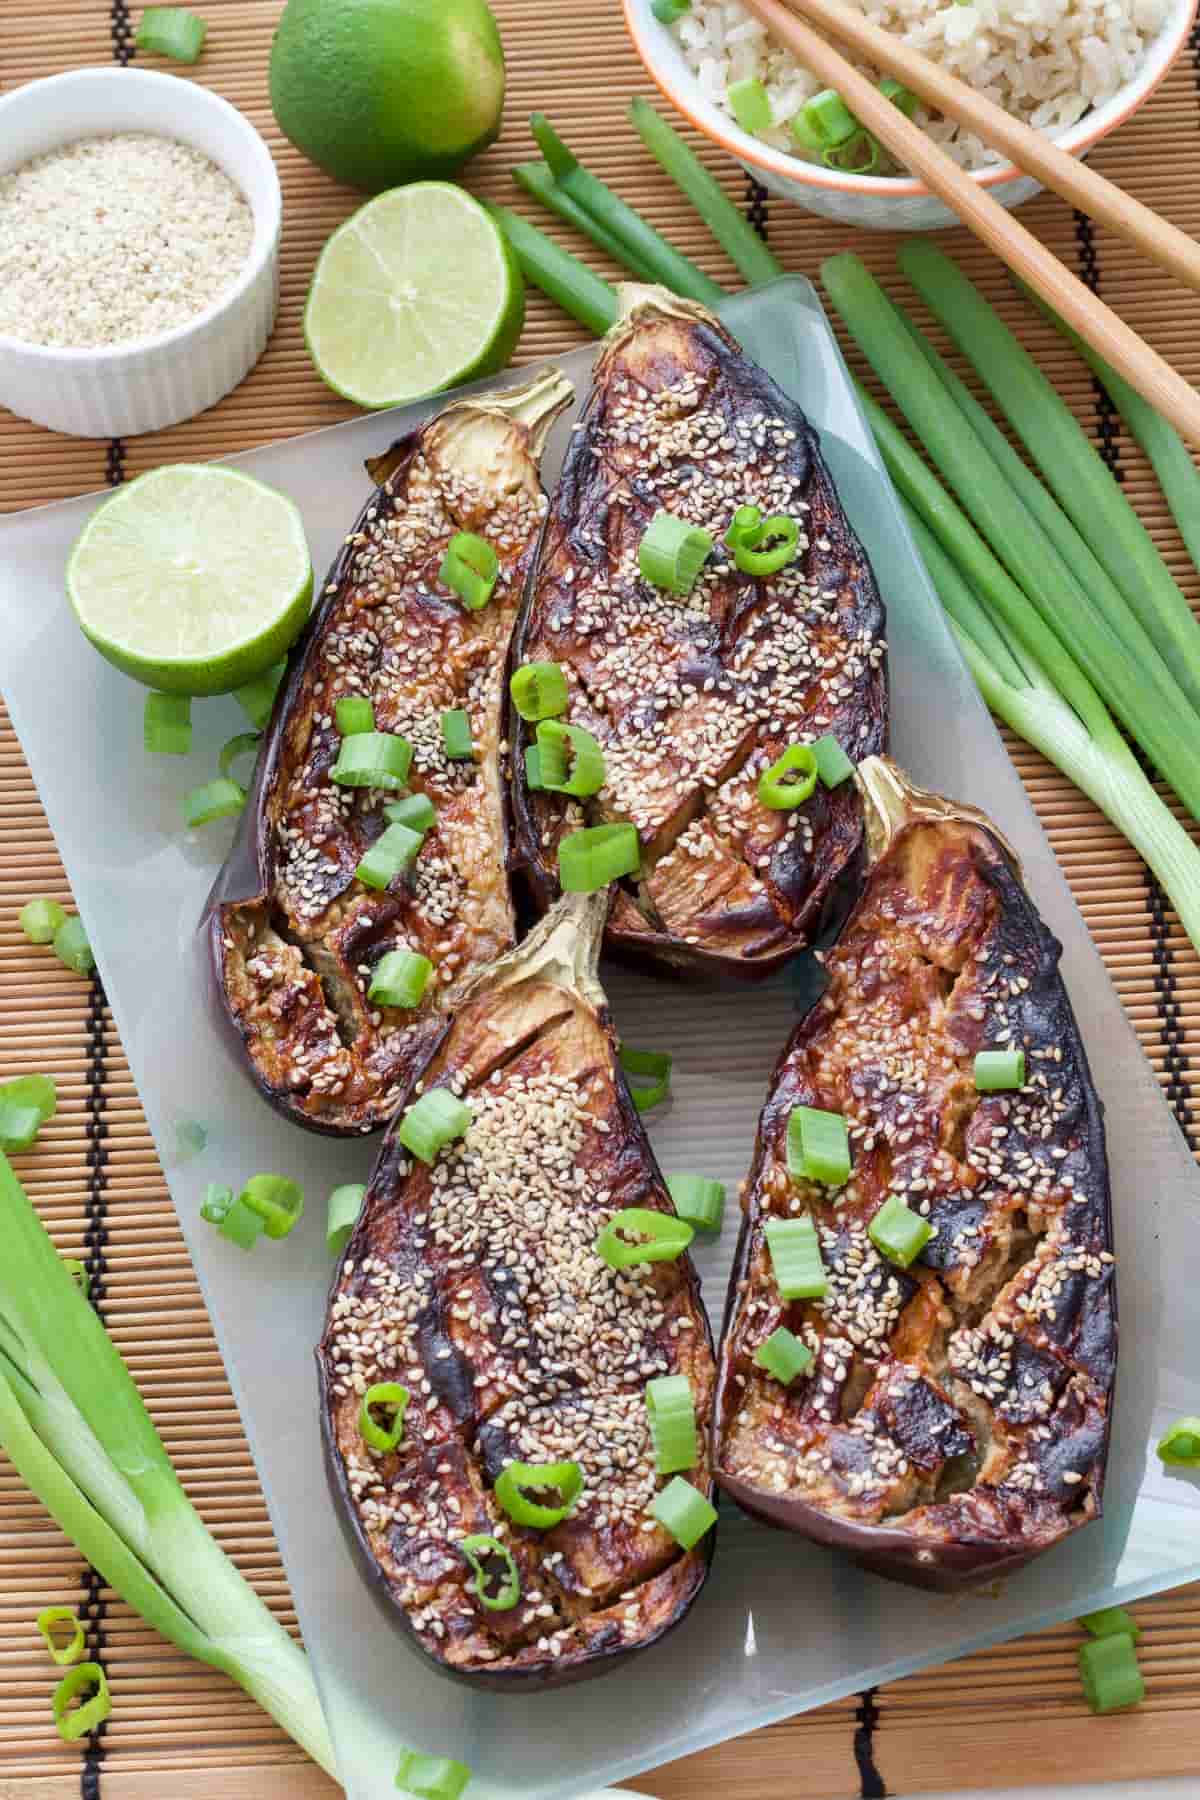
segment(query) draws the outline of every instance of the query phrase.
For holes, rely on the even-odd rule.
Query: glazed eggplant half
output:
[[[582,825],[631,820],[640,835],[641,870],[617,888],[608,930],[610,952],[678,970],[764,977],[846,915],[862,875],[862,815],[854,784],[817,785],[800,806],[776,811],[759,801],[758,780],[791,746],[833,736],[853,763],[886,747],[887,704],[883,607],[866,554],[847,521],[811,427],[800,410],[706,310],[656,288],[622,287],[622,315],[602,347],[589,400],[575,430],[514,640],[514,663],[558,663],[567,675],[570,724],[593,734],[604,756],[604,783],[585,801],[530,787],[525,750],[536,745],[537,726],[513,716],[516,854],[543,906],[557,893],[559,840]],[[709,533],[714,546],[690,592],[674,593],[645,578],[638,552],[653,519],[662,513]],[[753,507],[793,537],[787,561],[772,573],[746,572],[724,541],[739,509]]]
[[[608,899],[601,894],[567,897],[463,995],[386,1136],[355,1231],[333,1284],[318,1360],[327,1461],[336,1507],[384,1607],[441,1670],[501,1689],[576,1681],[657,1640],[684,1615],[706,1578],[712,1531],[685,1550],[649,1510],[672,1481],[678,1494],[709,1497],[708,1433],[715,1373],[710,1335],[689,1256],[612,1267],[596,1246],[604,1230],[640,1247],[643,1233],[616,1215],[640,1208],[679,1233],[674,1211],[618,1065],[613,1027],[595,973]],[[687,1380],[695,1419],[694,1459],[681,1475],[659,1476],[646,1385],[664,1376]],[[415,1108],[434,1095],[467,1108],[430,1162],[408,1152]],[[398,1386],[408,1395],[399,1442],[371,1441],[371,1393]],[[504,1486],[524,1464],[538,1522]],[[565,1465],[552,1485],[544,1465]]]
[[[550,368],[523,385],[453,404],[369,467],[379,485],[343,546],[277,697],[238,841],[210,897],[204,923],[219,1005],[246,1067],[264,1096],[295,1122],[329,1134],[372,1131],[387,1121],[401,1092],[478,970],[510,947],[515,935],[507,868],[507,800],[503,756],[505,667],[522,581],[547,508],[537,468],[549,428],[573,395],[565,376]],[[336,705],[345,700],[370,703],[370,715],[347,723],[384,735],[410,767],[387,786],[345,785],[335,773],[344,742]],[[441,577],[449,543],[460,532],[484,539],[499,563],[491,599],[473,608]],[[407,952],[432,964],[419,997],[382,984],[383,999],[370,994],[378,965],[393,952]],[[388,838],[418,852],[360,878],[360,864],[394,822],[405,827]],[[469,745],[445,739],[444,714],[470,733]],[[416,814],[396,803],[418,797]]]
[[[950,1588],[1009,1572],[1100,1514],[1116,1353],[1110,1202],[1102,1113],[1058,965],[1060,947],[1036,914],[1013,857],[984,815],[915,789],[881,758],[860,767],[873,864],[861,899],[826,962],[829,987],[794,1033],[774,1075],[748,1183],[720,1356],[714,1456],[717,1480],[750,1513],[848,1553],[873,1570],[923,1585]],[[767,1341],[783,1327],[802,1345],[770,1373]],[[839,1116],[848,1130],[839,1150],[837,1133],[797,1108]]]

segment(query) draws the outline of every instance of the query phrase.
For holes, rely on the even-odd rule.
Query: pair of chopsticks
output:
[[[956,212],[963,222],[1194,445],[1200,445],[1200,395],[1044,245],[851,64],[827,38],[837,38],[863,60],[899,80],[930,107],[960,122],[1029,174],[1145,252],[1151,260],[1194,289],[1200,290],[1200,244],[1157,214],[933,61],[838,0],[743,0],[749,10],[821,80],[836,89],[862,126]]]

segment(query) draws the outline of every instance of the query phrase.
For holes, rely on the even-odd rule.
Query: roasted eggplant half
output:
[[[854,763],[886,748],[887,700],[883,607],[866,554],[849,525],[807,418],[704,308],[656,289],[625,285],[621,317],[600,351],[590,398],[577,424],[514,638],[514,663],[558,663],[567,675],[570,723],[592,734],[604,753],[604,786],[584,801],[530,786],[525,751],[536,746],[536,726],[513,716],[515,849],[541,905],[558,890],[557,850],[561,837],[585,824],[631,820],[640,835],[641,870],[617,888],[608,929],[609,952],[674,970],[764,977],[846,915],[860,884],[863,842],[861,806],[853,784],[818,785],[801,805],[773,810],[758,799],[758,780],[790,746],[833,736]],[[710,534],[714,547],[692,589],[681,596],[655,585],[640,571],[638,551],[652,520],[662,511]],[[724,540],[740,507],[795,527],[792,559],[772,574],[744,572]]]
[[[860,766],[873,864],[863,893],[836,947],[825,956],[829,986],[793,1035],[773,1078],[749,1179],[719,1361],[714,1460],[717,1481],[750,1513],[850,1554],[873,1571],[946,1589],[1010,1572],[1100,1514],[1117,1344],[1110,1201],[1102,1112],[1058,964],[1060,947],[1036,914],[1013,856],[984,815],[916,789],[880,758]],[[824,1297],[781,1298],[778,1225],[799,1218],[814,1222],[824,1274],[814,1284],[785,1270],[787,1292],[824,1283]],[[847,1126],[850,1178],[814,1180],[802,1107],[841,1116]],[[782,1326],[802,1342],[811,1360],[788,1384],[762,1366],[765,1343]]]
[[[607,903],[601,894],[565,898],[463,996],[390,1127],[332,1292],[318,1358],[327,1461],[336,1507],[372,1584],[390,1614],[441,1670],[498,1688],[559,1684],[595,1674],[657,1640],[683,1617],[706,1577],[712,1533],[685,1551],[649,1511],[661,1489],[646,1402],[648,1381],[683,1376],[690,1385],[697,1433],[695,1463],[682,1478],[707,1498],[711,1491],[707,1439],[715,1374],[711,1338],[688,1255],[614,1268],[596,1249],[600,1233],[628,1208],[645,1209],[679,1224],[618,1065],[613,1025],[595,974]],[[577,1464],[582,1486],[567,1516],[543,1529],[509,1516],[502,1473],[513,1464]],[[469,1126],[428,1164],[405,1150],[407,1102],[433,1094],[458,1096],[470,1111]],[[390,1451],[363,1439],[363,1404],[378,1385],[399,1384],[409,1395],[400,1442]],[[507,1554],[507,1571],[497,1569],[504,1606],[480,1584],[462,1544],[477,1537],[494,1540]]]
[[[515,936],[509,879],[503,681],[521,587],[547,509],[537,467],[550,427],[573,395],[565,376],[549,368],[524,385],[453,404],[370,466],[379,486],[347,538],[278,695],[238,840],[210,898],[204,922],[220,1011],[258,1088],[287,1118],[327,1134],[367,1132],[382,1126],[477,971],[510,948]],[[333,774],[342,746],[336,702],[350,698],[370,702],[374,731],[403,739],[411,751],[407,788],[432,804],[434,815],[409,866],[373,886],[355,872],[390,824],[387,809],[403,797],[392,788],[339,784]],[[491,600],[472,609],[440,574],[449,543],[460,532],[486,540],[499,564]],[[395,950],[423,956],[431,966],[421,998],[408,1007],[369,997],[377,965]],[[451,758],[443,729],[444,714],[467,714],[471,743],[465,756]]]

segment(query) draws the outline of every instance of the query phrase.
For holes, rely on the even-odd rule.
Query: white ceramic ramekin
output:
[[[17,414],[57,431],[88,437],[126,437],[166,427],[210,407],[244,378],[263,352],[274,323],[278,299],[278,252],[282,207],[278,177],[267,145],[251,124],[230,104],[187,78],[112,65],[78,70],[27,84],[0,99],[0,171],[10,171],[34,157],[80,137],[129,131],[159,133],[191,146],[218,164],[243,192],[253,212],[254,233],[247,263],[230,291],[188,322],[160,335],[102,347],[78,349],[34,345],[0,332],[0,403]]]
[[[765,188],[815,213],[857,227],[885,230],[925,231],[960,224],[956,215],[917,178],[868,176],[834,171],[770,147],[740,128],[728,114],[704,96],[672,33],[654,17],[651,0],[623,0],[626,21],[638,55],[665,96],[701,133],[731,153]],[[1079,156],[1125,121],[1155,90],[1186,43],[1198,0],[1172,0],[1169,17],[1147,52],[1135,79],[1073,126],[1053,135],[1065,149]],[[972,178],[1006,208],[1014,208],[1040,191],[1040,184],[1007,163],[971,171]]]

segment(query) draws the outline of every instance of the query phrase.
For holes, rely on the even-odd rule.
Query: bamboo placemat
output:
[[[283,1620],[294,1626],[288,1589],[228,1386],[105,996],[25,945],[15,922],[20,903],[35,892],[69,897],[55,848],[8,718],[0,708],[0,1076],[37,1067],[56,1077],[63,1104],[20,1171],[65,1253],[86,1258],[96,1300],[205,1519]],[[1137,1713],[1094,1721],[1083,1706],[1073,1662],[1077,1632],[1067,1625],[803,1716],[647,1775],[637,1786],[663,1800],[790,1800],[1197,1772],[1200,1761],[1200,1590],[1190,1588],[1140,1605],[1148,1701]],[[0,1800],[325,1800],[337,1792],[232,1685],[177,1656],[106,1591],[0,1461]],[[129,443],[65,440],[0,414],[0,509],[16,509],[117,482],[165,460],[219,456],[341,419],[350,411],[311,372],[298,321],[317,248],[359,199],[306,164],[278,137],[267,104],[264,70],[280,0],[202,0],[210,40],[195,76],[245,110],[270,140],[284,181],[283,307],[265,359],[237,393],[191,424]],[[684,203],[644,157],[623,115],[628,96],[649,86],[627,43],[616,0],[493,0],[508,51],[509,95],[505,136],[469,173],[476,192],[512,203],[509,166],[530,153],[525,117],[542,106],[592,165],[720,281],[737,280]],[[1142,1041],[1194,1150],[1200,1145],[1191,1071],[1200,1053],[1200,965],[1154,883],[1117,833],[1042,759],[1010,738],[1009,746]],[[1197,37],[1155,100],[1095,154],[1096,165],[1197,236],[1200,232],[1200,41]],[[1022,217],[1194,382],[1200,377],[1195,307],[1127,249],[1050,197],[1026,207]],[[1004,273],[960,231],[945,240],[1014,326],[1095,436],[1191,598],[1200,590],[1146,465],[1084,370],[1009,291]],[[6,88],[71,66],[131,57],[131,14],[122,0],[69,0],[48,18],[34,0],[0,0],[0,82]],[[62,1746],[48,1725],[53,1675],[36,1641],[32,1618],[43,1604],[79,1606],[115,1691],[112,1722],[83,1749]],[[890,272],[896,241],[827,224],[762,194],[729,164],[705,152],[792,270],[813,273],[821,257],[851,241],[880,275]],[[583,334],[533,293],[520,360],[562,353]]]

